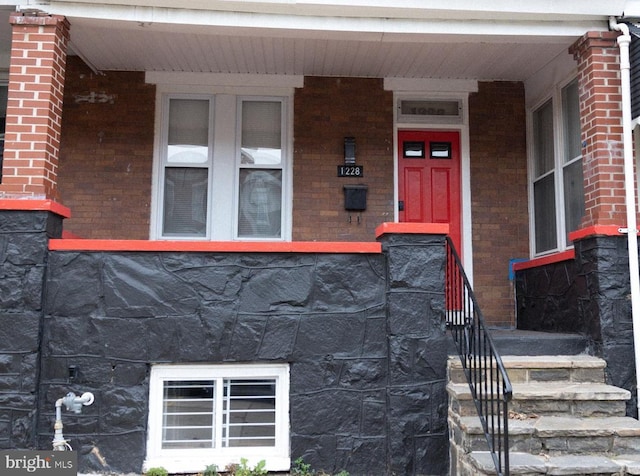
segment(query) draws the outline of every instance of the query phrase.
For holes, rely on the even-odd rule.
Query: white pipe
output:
[[[625,189],[625,197],[627,220],[627,229],[629,264],[634,347],[636,378],[636,385],[638,416],[640,417],[640,287],[640,271],[638,261],[638,257],[634,167],[632,129],[630,81],[630,69],[629,48],[631,40],[628,24],[617,23],[614,18],[610,16],[609,25],[611,29],[622,33],[617,39],[620,50],[620,62],[622,105]]]
[[[63,398],[61,398],[56,401],[55,405],[56,415],[56,419],[54,425],[54,438],[52,442],[53,450],[56,451],[65,451],[71,448],[68,443],[64,438],[63,433],[63,429],[61,408],[63,404]]]

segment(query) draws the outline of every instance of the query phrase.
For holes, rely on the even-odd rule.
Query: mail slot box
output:
[[[366,205],[368,186],[366,185],[344,185],[344,194],[345,210],[354,211],[362,211],[366,210]]]

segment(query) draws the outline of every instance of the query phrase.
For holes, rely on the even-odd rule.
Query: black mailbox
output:
[[[345,210],[354,211],[362,211],[366,210],[366,202],[368,186],[366,185],[344,185],[344,192]]]

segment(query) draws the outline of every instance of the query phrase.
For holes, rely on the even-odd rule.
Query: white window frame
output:
[[[288,131],[289,115],[287,105],[287,99],[280,96],[238,96],[237,100],[236,151],[235,173],[236,175],[234,195],[235,196],[233,230],[233,235],[236,240],[265,241],[281,241],[285,232],[287,204],[290,196],[287,192],[286,172],[289,168],[289,162]],[[240,173],[241,169],[261,169],[280,170],[282,179],[281,198],[281,236],[278,238],[269,237],[265,238],[259,237],[239,237],[239,232],[238,228],[239,220],[239,215]],[[242,120],[242,106],[245,101],[252,101],[279,102],[281,105],[281,163],[277,165],[262,164],[253,166],[241,163],[241,142]]]
[[[565,139],[564,135],[562,91],[577,78],[573,75],[554,87],[552,93],[539,101],[528,111],[528,166],[528,184],[530,228],[530,248],[532,258],[560,252],[573,248],[572,243],[566,244],[566,237],[567,233],[566,226],[564,188],[564,169],[573,163],[582,159],[582,155],[573,158],[565,163],[564,159],[565,149]],[[534,190],[536,158],[535,154],[534,113],[551,100],[552,106],[552,111],[554,150],[554,168],[543,176],[553,173],[554,179],[555,214],[556,230],[556,246],[548,250],[537,252],[536,247],[535,201]]]
[[[224,85],[214,86],[181,84],[171,75],[169,83],[157,84],[154,153],[150,229],[150,240],[210,241],[292,241],[292,178],[293,102],[294,88],[287,86],[280,87],[230,86],[225,83],[242,83],[247,78],[220,78]],[[167,134],[168,98],[197,98],[212,97],[211,150],[211,162],[209,178],[207,237],[189,237],[163,236],[163,187]],[[278,100],[282,101],[282,209],[281,234],[280,238],[237,237],[239,173],[237,163],[239,159],[238,102],[240,98]],[[154,76],[146,79],[154,81],[158,79]],[[285,85],[290,82],[281,80]]]
[[[144,465],[145,470],[154,467],[163,467],[171,473],[193,473],[202,472],[208,465],[216,464],[219,470],[223,470],[227,464],[238,464],[242,458],[246,458],[252,467],[262,460],[266,461],[266,469],[270,471],[288,471],[290,467],[289,420],[289,364],[195,364],[191,365],[179,364],[162,364],[152,366],[150,376],[147,453]],[[242,447],[194,449],[161,449],[164,382],[170,380],[214,380],[221,393],[222,381],[228,378],[239,379],[243,378],[274,379],[276,383],[276,426],[275,447]],[[216,427],[216,433],[220,434],[219,427]]]
[[[215,109],[215,99],[214,95],[198,94],[174,94],[162,94],[160,107],[161,123],[161,131],[159,135],[160,146],[158,152],[159,173],[154,181],[157,205],[157,225],[156,234],[160,239],[181,240],[209,240],[211,236],[212,224],[211,216],[213,215],[212,206],[212,190],[214,181],[213,172]],[[169,128],[169,107],[171,99],[204,100],[209,100],[209,131],[208,135],[209,145],[207,162],[196,166],[188,163],[187,167],[206,168],[208,172],[207,205],[207,217],[205,237],[198,237],[163,235],[164,213],[164,198],[165,190],[164,183],[165,169],[172,166],[167,159],[167,148]]]

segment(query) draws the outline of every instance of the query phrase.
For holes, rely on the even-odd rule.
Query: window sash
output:
[[[568,234],[579,229],[585,212],[584,189],[583,166],[582,159],[580,158],[568,164],[563,169],[563,190],[564,196],[565,234],[566,246],[571,245]]]
[[[533,122],[534,126],[534,165],[535,163],[534,177],[538,178],[547,173],[555,168],[554,149],[553,109],[551,101],[547,101],[544,105],[534,112]]]
[[[214,423],[216,418],[215,392],[216,380],[200,381],[185,381],[164,380],[163,389],[162,441],[161,445],[163,449],[178,448],[211,448],[215,447]]]
[[[556,216],[555,191],[555,178],[554,174],[549,174],[534,183],[534,205],[535,213],[534,217],[535,223],[535,249],[536,253],[542,253],[556,249],[557,241]]]
[[[147,455],[145,466],[163,466],[172,472],[195,472],[207,465],[214,463],[223,468],[230,460],[248,456],[248,449],[252,457],[266,460],[269,470],[286,470],[289,466],[289,364],[160,364],[152,366],[150,378],[150,393]],[[198,439],[187,441],[187,435]],[[207,435],[213,435],[211,442]]]
[[[233,379],[219,378],[208,381],[164,380],[162,440],[162,449],[180,448],[185,449],[227,447],[275,447],[276,425],[276,379]],[[223,399],[216,398],[216,389],[220,385],[223,389]],[[222,437],[216,437],[216,430],[219,426]]]
[[[283,235],[284,190],[283,183],[284,147],[284,102],[282,98],[251,98],[239,98],[239,124],[238,129],[242,131],[238,147],[237,194],[236,237],[240,239],[281,239]]]
[[[282,174],[281,170],[257,169],[240,169],[239,178],[238,231],[238,238],[281,238],[282,209]]]
[[[584,193],[579,101],[577,80],[573,80],[563,87],[556,90],[553,96],[532,112],[532,135],[530,179],[532,237],[531,242],[534,255],[544,254],[572,246],[568,233],[579,229],[584,212]]]
[[[209,184],[209,168],[181,167],[164,167],[164,194],[162,232],[163,236],[182,237],[205,237],[207,233]]]
[[[160,236],[164,238],[206,238],[210,231],[212,163],[212,155],[213,97],[209,95],[165,95],[162,102],[163,118],[160,149],[162,157],[158,180],[158,187],[160,191],[158,216]]]
[[[576,158],[581,156],[581,133],[578,88],[577,79],[562,89],[562,114],[563,130],[564,152],[563,162],[566,164],[575,160]]]

